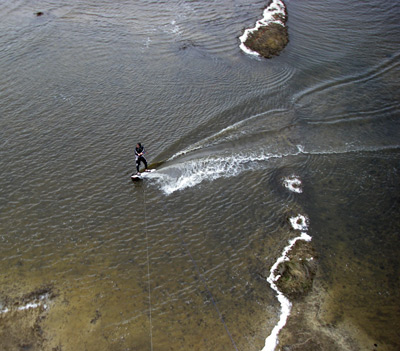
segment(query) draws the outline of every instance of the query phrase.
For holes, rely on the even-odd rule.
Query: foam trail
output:
[[[257,21],[254,28],[246,29],[243,34],[239,39],[241,43],[240,47],[245,53],[256,56],[261,56],[257,52],[250,50],[244,43],[247,39],[250,34],[262,27],[268,26],[272,23],[281,24],[279,25],[285,26],[285,23],[280,19],[285,17],[285,6],[283,2],[279,0],[272,0],[269,6],[264,10],[262,19]]]
[[[281,329],[285,326],[287,319],[290,314],[291,309],[292,305],[290,301],[279,290],[275,283],[280,277],[280,275],[275,275],[275,272],[279,265],[281,263],[288,260],[287,254],[298,240],[311,241],[311,237],[306,233],[302,231],[301,235],[289,241],[289,245],[284,248],[282,254],[271,268],[269,277],[267,279],[272,289],[276,291],[277,295],[277,298],[281,305],[281,313],[280,318],[278,322],[273,329],[270,335],[266,338],[265,345],[262,351],[274,351],[276,346],[278,343],[278,335]],[[304,216],[298,215],[302,217]]]
[[[251,116],[235,123],[209,136],[204,139],[193,144],[189,146],[183,150],[178,152],[169,158],[168,161],[170,161],[189,153],[203,148],[205,145],[209,146],[219,144],[223,142],[235,140],[243,136],[242,130],[244,126],[249,124],[250,121],[273,114],[278,113],[283,113],[288,111],[285,109],[277,109],[264,112],[262,112]]]
[[[240,157],[229,156],[231,157],[208,157],[201,159],[191,160],[170,166],[163,169],[163,175],[158,179],[162,190],[168,195],[176,191],[195,186],[205,180],[214,180],[223,177],[231,177],[237,175],[246,169],[246,165],[245,164],[252,161],[248,158],[244,156]]]
[[[308,230],[308,218],[305,216],[300,214],[289,219],[294,230],[302,230],[301,235],[289,241],[289,245],[284,248],[282,254],[271,268],[269,277],[267,279],[272,289],[276,291],[277,295],[277,298],[281,305],[281,313],[279,321],[273,329],[270,335],[266,338],[265,345],[262,351],[274,351],[276,346],[278,343],[278,335],[280,331],[285,325],[291,310],[292,304],[283,294],[278,288],[275,283],[281,276],[274,274],[280,263],[289,260],[288,253],[298,240],[311,241],[311,237],[306,233],[304,231]]]
[[[147,174],[146,179],[153,179],[165,194],[169,195],[176,191],[181,190],[195,186],[206,180],[211,181],[222,177],[226,178],[235,177],[243,172],[260,169],[260,162],[267,161],[274,158],[281,158],[303,154],[306,155],[323,155],[342,154],[362,152],[374,152],[388,150],[396,150],[400,148],[400,145],[394,145],[366,147],[352,147],[351,149],[333,150],[307,151],[302,145],[297,145],[290,147],[293,149],[281,154],[274,154],[270,153],[265,150],[257,150],[248,154],[220,156],[214,155],[201,158],[193,158],[197,155],[191,155],[192,159],[180,161],[169,159],[172,163],[155,172]],[[300,193],[302,192],[300,179],[294,179],[295,187],[292,188],[293,184],[289,180],[288,189]]]
[[[182,190],[189,187],[192,187],[206,180],[211,181],[223,177],[227,178],[236,176],[245,171],[257,169],[257,162],[266,161],[273,158],[280,158],[290,156],[297,155],[303,152],[302,146],[298,145],[297,148],[284,154],[272,154],[265,151],[255,151],[249,154],[227,155],[213,155],[198,159],[193,159],[173,164],[162,169],[162,171],[150,173],[148,177],[156,180],[164,192],[168,195],[178,190]]]
[[[280,264],[285,261],[289,260],[288,253],[298,240],[311,241],[312,238],[306,232],[309,226],[309,218],[303,215],[299,214],[297,216],[289,218],[289,220],[293,229],[302,231],[301,235],[289,241],[289,244],[284,249],[281,256],[277,260],[271,268],[269,277],[267,279],[271,287],[277,294],[277,298],[281,305],[281,314],[278,322],[273,329],[270,335],[266,338],[265,345],[262,351],[274,351],[278,343],[278,336],[281,329],[285,326],[287,319],[290,314],[292,305],[290,301],[284,296],[275,283],[280,277],[280,275],[276,275],[275,272]],[[293,176],[291,177],[296,181],[302,182],[297,177]],[[303,152],[302,146],[298,146],[299,151]]]

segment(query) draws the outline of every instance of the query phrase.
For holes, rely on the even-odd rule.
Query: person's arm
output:
[[[139,156],[143,156],[145,154],[145,150],[143,146],[142,145],[141,152],[137,155]]]

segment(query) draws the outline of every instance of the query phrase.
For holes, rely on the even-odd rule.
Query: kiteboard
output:
[[[157,170],[155,169],[149,169],[139,173],[135,173],[131,175],[131,177],[132,181],[136,181],[143,180],[148,174],[153,172]]]

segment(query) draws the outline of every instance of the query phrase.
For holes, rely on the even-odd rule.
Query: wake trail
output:
[[[356,83],[363,83],[378,77],[400,66],[400,53],[398,53],[391,58],[377,65],[371,69],[357,76],[349,76],[338,78],[334,80],[327,82],[322,83],[304,90],[298,93],[293,96],[292,101],[293,105],[295,105],[308,96],[328,90],[334,88],[341,88],[341,87]]]
[[[282,159],[290,157],[313,155],[334,155],[365,152],[377,152],[395,150],[400,150],[400,145],[373,146],[369,147],[346,146],[341,150],[306,150],[303,145],[295,145],[292,149],[285,153],[272,153],[265,150],[254,151],[248,154],[226,155],[216,155],[180,161],[178,160],[165,165],[156,172],[150,173],[147,178],[155,182],[166,195],[189,188],[196,186],[205,181],[209,182],[221,178],[229,178],[236,177],[245,172],[252,171],[261,170],[267,167],[272,159]]]

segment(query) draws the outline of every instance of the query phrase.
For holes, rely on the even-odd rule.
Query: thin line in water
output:
[[[153,351],[152,327],[152,312],[151,295],[150,274],[149,252],[148,238],[147,227],[147,218],[146,201],[145,190],[143,186],[143,202],[144,206],[145,224],[146,249],[147,257],[147,268],[148,286],[149,306],[149,315],[150,335],[150,347],[151,351]]]

